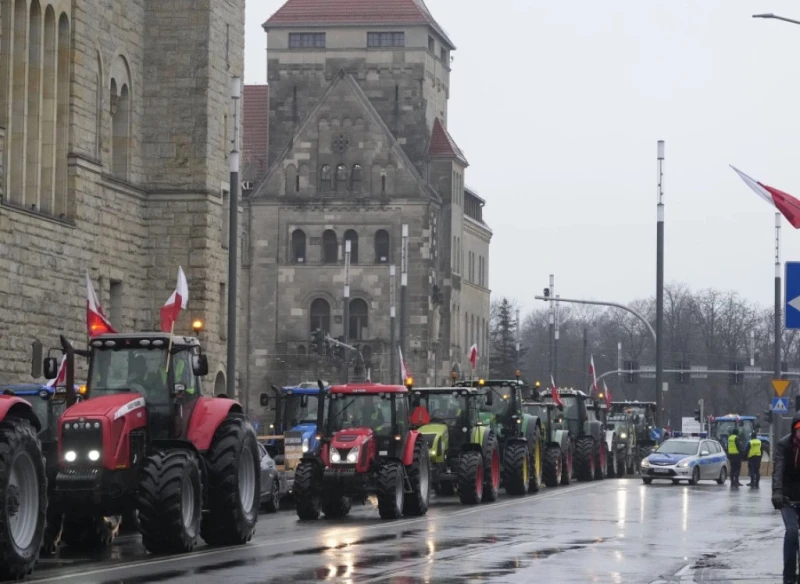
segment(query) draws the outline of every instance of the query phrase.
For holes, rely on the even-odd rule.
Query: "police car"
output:
[[[727,457],[721,445],[716,440],[701,438],[677,438],[667,440],[641,462],[642,481],[646,484],[650,484],[655,479],[671,480],[676,485],[683,479],[693,485],[702,480],[714,480],[720,485],[725,483],[729,474],[729,467]]]

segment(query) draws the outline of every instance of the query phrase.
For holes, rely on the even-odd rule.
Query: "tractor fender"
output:
[[[422,441],[423,439],[422,435],[417,430],[411,430],[406,441],[404,448],[402,462],[403,466],[408,466],[413,463],[414,451],[416,445],[418,441]]]
[[[596,441],[602,440],[601,434],[602,430],[600,422],[595,420],[588,420],[585,422],[584,429],[585,429],[584,433],[588,436],[592,437]]]
[[[564,452],[569,450],[570,439],[568,430],[564,429],[554,431],[554,441]]]
[[[616,434],[614,430],[605,430],[605,439],[607,447],[607,452],[611,452],[615,448],[616,442]]]
[[[215,433],[217,429],[223,421],[231,412],[242,413],[241,405],[233,399],[200,397],[194,409],[189,423],[187,435],[189,440],[199,452],[204,452],[209,449]]]
[[[484,446],[489,434],[487,426],[475,426],[472,430],[471,434],[471,438],[470,442],[480,446]]]
[[[15,417],[28,420],[38,433],[42,428],[41,423],[33,410],[32,406],[28,402],[21,398],[13,396],[0,396],[0,422],[4,421],[7,417]]]

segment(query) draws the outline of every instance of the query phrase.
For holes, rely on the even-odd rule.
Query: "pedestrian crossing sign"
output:
[[[788,413],[789,409],[788,408],[788,398],[772,398],[772,404],[771,411],[775,413]]]

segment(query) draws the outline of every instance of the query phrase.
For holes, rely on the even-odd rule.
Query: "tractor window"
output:
[[[408,429],[410,413],[408,407],[408,399],[403,395],[395,395],[396,418],[397,422],[397,428],[398,432],[403,433]]]
[[[318,396],[305,394],[292,394],[286,396],[285,400],[284,421],[287,430],[295,427],[301,424],[316,424],[318,408]]]
[[[486,404],[486,399],[484,395],[483,404],[481,408],[482,411],[492,413],[501,418],[511,415],[511,389],[507,387],[487,387],[487,391],[493,391],[493,403],[491,406]]]
[[[563,417],[570,432],[577,436],[580,432],[580,416],[578,398],[573,396],[561,396],[561,400],[564,406]]]
[[[464,411],[463,399],[452,395],[452,393],[429,394],[426,407],[431,418],[431,423],[444,423],[451,428],[461,424],[460,419]]]
[[[524,413],[545,420],[547,419],[547,407],[543,405],[539,404],[523,404],[523,409]]]
[[[90,394],[133,392],[141,393],[149,403],[165,405],[169,403],[169,394],[167,390],[166,359],[166,350],[136,348],[123,350],[95,349],[92,353],[92,360],[89,381]]]
[[[392,431],[391,424],[391,394],[331,394],[330,399],[328,425],[330,434],[348,428],[371,428],[377,436],[390,436]]]
[[[195,376],[193,371],[191,358],[192,354],[189,350],[184,350],[172,356],[172,368],[174,365],[174,377],[176,385],[180,384],[184,386],[186,395],[192,397],[196,397],[199,393],[198,380]]]

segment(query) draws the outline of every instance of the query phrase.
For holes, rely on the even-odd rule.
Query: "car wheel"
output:
[[[689,481],[690,486],[691,485],[697,485],[700,479],[700,470],[698,466],[695,466],[692,472],[692,477]]]
[[[717,483],[720,485],[726,484],[725,483],[727,479],[727,468],[723,465],[722,469],[721,467],[719,478],[717,479]]]
[[[673,485],[679,485],[680,481],[677,479],[673,479],[672,482]]]
[[[653,479],[648,477],[643,477],[642,479],[643,483],[647,485],[651,484]]]

